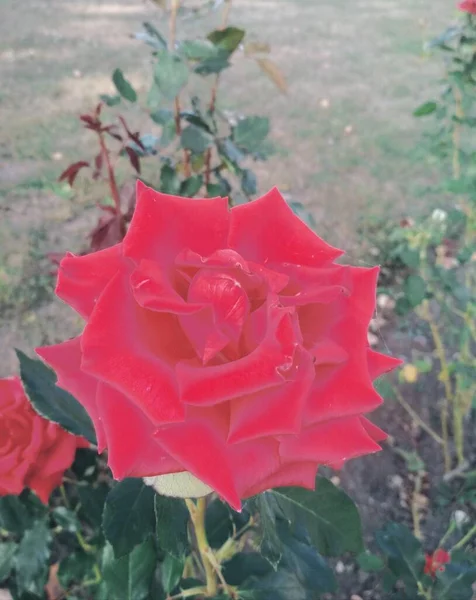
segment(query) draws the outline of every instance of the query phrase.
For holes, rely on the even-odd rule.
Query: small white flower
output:
[[[470,521],[470,519],[468,515],[464,511],[460,510],[455,510],[453,517],[457,527],[460,528]]]
[[[447,212],[441,209],[435,209],[432,214],[431,218],[435,221],[440,223],[446,220],[447,216]]]

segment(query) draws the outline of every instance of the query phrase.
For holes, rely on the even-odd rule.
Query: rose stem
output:
[[[196,504],[191,500],[187,499],[186,504],[190,514],[195,533],[196,541],[202,564],[204,568],[206,577],[207,597],[214,597],[217,593],[217,580],[214,568],[209,558],[210,549],[206,535],[205,525],[206,505],[206,498],[198,498]]]
[[[210,116],[212,119],[215,112],[217,95],[220,78],[220,74],[217,73],[211,92],[211,98],[209,108]],[[206,150],[205,169],[205,186],[208,186],[210,182],[211,169],[212,149],[210,148]],[[222,30],[226,28],[232,4],[232,0],[226,0],[220,28]]]
[[[180,4],[180,0],[172,0],[171,7],[169,29],[169,50],[172,54],[175,49],[177,15]],[[181,134],[180,98],[178,93],[174,102],[176,136],[180,136]],[[183,149],[184,173],[186,178],[190,177],[191,173],[189,155],[186,149]]]

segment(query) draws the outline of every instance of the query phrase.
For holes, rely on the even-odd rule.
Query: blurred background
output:
[[[455,509],[472,514],[476,491],[474,421],[476,402],[476,217],[476,158],[473,137],[475,123],[476,17],[447,0],[153,0],[0,0],[0,377],[17,371],[14,346],[31,353],[33,346],[61,341],[81,330],[81,320],[53,296],[58,259],[66,252],[85,253],[121,241],[134,209],[133,183],[137,176],[161,191],[194,197],[229,195],[231,204],[245,203],[276,185],[295,212],[329,242],[346,250],[345,260],[360,266],[382,265],[376,314],[369,331],[369,345],[402,358],[407,363],[397,376],[377,383],[387,402],[374,419],[391,434],[385,451],[334,474],[332,481],[347,488],[360,507],[370,544],[374,530],[390,518],[405,525],[432,551],[449,526]],[[355,566],[340,561],[334,567],[345,581],[341,598],[382,598],[368,564],[356,575]]]
[[[260,193],[275,185],[288,197],[308,207],[318,225],[319,233],[360,260],[358,230],[375,215],[407,215],[441,201],[440,191],[435,189],[440,165],[425,149],[421,122],[412,116],[413,109],[435,91],[443,68],[439,62],[430,60],[422,45],[456,14],[452,4],[442,0],[357,1],[292,0],[237,0],[230,9],[229,22],[246,31],[246,41],[269,45],[269,56],[285,79],[287,92],[283,93],[243,51],[233,54],[232,66],[222,71],[217,106],[230,113],[268,116],[273,155],[254,166]],[[138,92],[139,102],[119,108],[142,131],[160,129],[138,105],[146,106],[151,74],[151,55],[144,43],[132,37],[147,20],[169,35],[168,15],[156,4],[139,0],[47,0],[2,1],[0,27],[0,245],[1,369],[3,375],[14,369],[13,345],[39,343],[47,329],[49,337],[71,317],[67,309],[59,316],[60,305],[49,306],[50,286],[47,265],[41,260],[46,252],[80,251],[98,215],[94,204],[105,195],[102,185],[79,176],[73,189],[57,178],[69,163],[95,156],[95,134],[83,128],[78,115],[93,110],[100,94],[115,94],[111,73],[119,66]],[[177,39],[202,37],[221,23],[223,6],[207,7],[208,2],[184,2],[186,12],[179,18]],[[210,77],[188,85],[200,92],[211,86]]]

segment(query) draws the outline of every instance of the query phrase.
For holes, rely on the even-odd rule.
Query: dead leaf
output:
[[[56,600],[64,595],[64,591],[60,584],[57,576],[59,568],[59,563],[56,563],[50,566],[49,573],[48,581],[45,587],[46,597],[47,595],[48,600]]]
[[[277,65],[272,61],[266,58],[256,58],[256,61],[261,69],[273,82],[276,86],[281,92],[286,93],[288,89],[287,83],[281,71]]]

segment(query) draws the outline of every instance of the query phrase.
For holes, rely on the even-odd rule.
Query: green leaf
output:
[[[422,277],[418,275],[409,275],[404,283],[404,293],[406,299],[413,308],[419,305],[424,299],[426,295],[426,284]]]
[[[318,476],[316,480],[316,490],[312,491],[301,488],[288,487],[276,489],[266,493],[271,495],[284,517],[292,523],[297,522],[305,525],[311,540],[321,554],[328,556],[338,556],[345,552],[353,552],[358,553],[363,550],[363,544],[361,522],[357,509],[354,503],[346,493],[332,484],[328,479]]]
[[[77,515],[72,511],[63,506],[59,506],[54,508],[52,512],[52,516],[57,524],[64,530],[69,532],[74,533],[80,529],[80,524],[78,520]]]
[[[233,139],[237,146],[249,152],[257,151],[262,143],[268,135],[270,130],[269,119],[266,117],[253,116],[242,119],[238,122],[233,131]]]
[[[394,575],[401,579],[408,585],[415,585],[422,574],[425,559],[420,541],[416,539],[406,526],[395,523],[387,523],[385,527],[376,533],[376,541],[382,551],[388,558],[388,566]]]
[[[155,81],[160,91],[166,99],[173,100],[187,83],[189,75],[189,71],[187,65],[183,62],[181,58],[166,51],[163,51],[158,54],[158,61],[155,67],[154,74]]]
[[[167,42],[160,32],[154,25],[149,22],[144,22],[143,25],[144,28],[149,35],[157,40],[157,42],[161,45],[163,49],[167,49]]]
[[[229,139],[222,140],[217,143],[217,148],[222,158],[226,158],[226,163],[228,168],[233,172],[239,174],[240,170],[238,167],[238,163],[244,158],[244,155],[231,139],[227,138]]]
[[[431,114],[435,112],[437,108],[437,103],[433,101],[428,101],[419,106],[413,113],[413,116],[417,117],[426,116]]]
[[[159,186],[161,191],[165,193],[172,194],[177,194],[180,189],[180,182],[176,172],[170,165],[164,164],[161,169],[160,182]]]
[[[263,578],[254,578],[246,584],[240,595],[244,600],[311,600],[314,596],[308,594],[308,592],[299,580],[296,574],[286,568],[282,568],[277,571],[271,573]]]
[[[395,392],[391,383],[386,376],[382,376],[375,380],[374,385],[375,389],[379,395],[386,400],[395,400],[396,398]]]
[[[242,41],[245,35],[245,31],[241,29],[233,27],[226,27],[228,28],[212,31],[207,37],[216,47],[229,53],[230,54],[236,50]]]
[[[371,553],[366,550],[357,556],[357,562],[360,568],[364,571],[368,572],[372,572],[379,571],[383,569],[385,565],[384,561],[377,555]]]
[[[188,529],[189,513],[183,501],[177,498],[173,498],[155,494],[155,501],[154,505],[155,515],[155,525],[158,544],[163,551],[177,558],[182,557],[186,552],[189,546],[188,541]]]
[[[246,196],[250,196],[254,195],[257,191],[257,179],[255,174],[249,169],[243,169],[241,177],[241,186],[242,190]]]
[[[137,95],[136,92],[128,80],[125,78],[122,69],[116,68],[113,73],[112,78],[114,84],[117,90],[121,96],[130,102],[134,103],[137,99]]]
[[[87,554],[82,551],[78,551],[69,555],[60,562],[58,573],[58,578],[62,586],[67,588],[74,584],[79,584],[85,580],[92,579],[94,578],[93,569],[95,562],[95,557],[91,554]]]
[[[163,98],[159,88],[154,80],[148,92],[147,97],[146,103],[148,108],[152,111],[158,110],[162,103],[163,102]]]
[[[223,565],[223,575],[225,580],[229,585],[236,586],[240,586],[250,577],[263,577],[274,571],[272,565],[260,554],[256,552],[239,552]]]
[[[27,395],[36,411],[45,418],[59,424],[66,430],[76,435],[85,437],[90,442],[96,444],[96,437],[92,423],[88,415],[82,406],[74,397],[64,390],[56,386],[56,377],[53,371],[39,360],[31,359],[20,350],[16,350],[20,365],[20,374]]]
[[[128,553],[154,531],[154,490],[145,484],[142,479],[128,478],[116,484],[109,494],[105,504],[103,518],[103,530],[106,537],[113,547],[116,558],[120,558]]]
[[[77,489],[81,505],[80,512],[81,519],[83,519],[96,528],[100,527],[102,523],[102,517],[107,496],[110,490],[109,485],[102,483],[97,487],[88,486],[86,487],[78,487]]]
[[[188,60],[205,60],[217,57],[219,54],[219,49],[209,40],[186,40],[180,44],[179,50]]]
[[[146,32],[139,32],[134,34],[133,37],[138,40],[143,42],[150,46],[156,50],[163,50],[167,48],[167,43],[165,39],[162,35],[152,24],[148,22],[144,22],[143,25]]]
[[[212,74],[217,74],[230,66],[230,62],[228,60],[228,54],[222,55],[202,61],[194,67],[194,72],[202,76],[206,76]]]
[[[192,175],[192,176],[183,181],[180,187],[179,195],[185,197],[193,197],[197,195],[202,186],[203,180],[203,175]]]
[[[202,153],[211,146],[213,140],[212,136],[202,129],[197,127],[194,125],[189,125],[182,131],[181,138],[181,144],[183,148],[187,149],[196,154]]]
[[[102,575],[108,591],[110,600],[144,600],[150,597],[149,593],[156,566],[157,558],[153,542],[150,538],[134,548],[131,553],[116,560],[112,546],[108,544],[104,547],[102,561]]]
[[[444,570],[437,573],[437,582],[435,586],[435,597],[439,600],[471,600],[473,597],[473,591],[472,587],[476,580],[476,567],[469,564],[456,564],[452,562],[444,566]]]
[[[184,557],[177,558],[170,554],[167,554],[161,565],[161,577],[162,585],[166,593],[169,594],[173,591],[180,582],[184,567],[185,561]]]
[[[8,578],[14,566],[14,560],[16,552],[18,548],[17,544],[13,542],[2,542],[0,545],[0,582],[1,582]]]
[[[415,250],[408,247],[404,247],[399,254],[400,258],[404,264],[411,268],[418,268],[420,261],[420,255],[418,250]]]
[[[16,581],[20,590],[36,593],[39,589],[40,591],[46,582],[50,552],[51,534],[45,522],[42,520],[36,522],[32,528],[25,533],[19,545],[15,559]]]
[[[19,535],[23,534],[24,530],[31,527],[33,518],[18,496],[9,495],[0,497],[0,527],[8,531]]]
[[[228,195],[231,191],[231,187],[227,181],[227,180],[223,178],[219,178],[217,183],[211,183],[207,185],[207,191],[208,197],[224,197]]]
[[[283,522],[278,522],[278,532],[283,544],[283,557],[282,564],[293,572],[305,589],[318,593],[333,592],[336,590],[336,580],[332,569],[319,554],[314,547],[304,541],[299,539],[291,534],[288,524]]]
[[[283,550],[282,543],[277,533],[276,524],[276,503],[271,492],[266,492],[248,500],[247,507],[251,513],[258,513],[260,526],[260,552],[275,569],[281,560]]]
[[[207,507],[205,527],[209,544],[213,548],[220,548],[233,534],[233,522],[229,506],[223,502],[215,498]]]
[[[150,116],[154,122],[162,126],[166,125],[170,121],[174,122],[174,114],[172,110],[168,109],[160,109],[155,111],[151,112]]]
[[[163,127],[161,137],[159,143],[162,147],[167,147],[174,139],[177,134],[176,129],[176,125],[174,119],[166,123]]]
[[[113,96],[105,94],[101,94],[103,95],[100,95],[100,100],[110,107],[113,107],[117,105],[121,102],[121,96],[119,95],[115,95]]]

